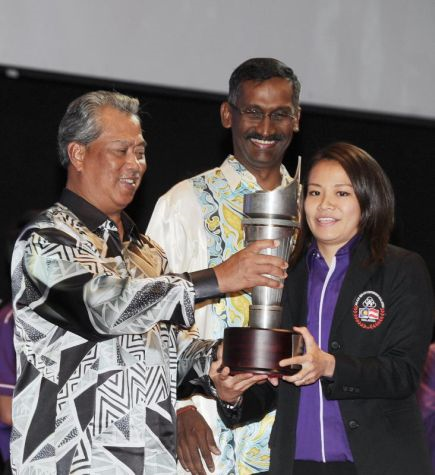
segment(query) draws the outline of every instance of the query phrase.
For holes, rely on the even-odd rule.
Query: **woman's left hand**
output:
[[[303,336],[305,345],[305,352],[303,355],[281,360],[278,364],[282,367],[294,364],[302,365],[302,369],[297,373],[291,376],[283,376],[282,380],[293,383],[297,386],[308,385],[315,383],[321,377],[332,377],[335,369],[335,360],[334,356],[320,349],[310,332],[306,327],[294,327],[293,330]],[[277,381],[271,380],[272,384],[277,384]]]

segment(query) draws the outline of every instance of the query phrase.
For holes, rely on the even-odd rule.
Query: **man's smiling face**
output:
[[[250,80],[242,83],[240,93],[236,104],[232,105],[225,101],[221,107],[221,117],[223,126],[232,129],[234,156],[254,175],[256,170],[279,167],[282,162],[285,152],[291,142],[294,132],[298,130],[299,124],[299,109],[295,110],[293,102],[293,86],[288,80],[276,77],[260,82]],[[264,113],[262,118],[254,120],[252,112]],[[287,117],[287,119],[275,121],[275,117]],[[294,115],[293,120],[288,116]]]
[[[102,130],[101,135],[87,146],[81,145],[79,165],[81,176],[79,194],[103,212],[110,217],[119,213],[132,201],[141,181],[146,168],[145,151],[146,142],[143,138],[139,119],[135,116],[110,107],[105,107],[99,113],[98,119]]]

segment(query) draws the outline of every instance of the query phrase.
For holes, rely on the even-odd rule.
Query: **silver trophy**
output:
[[[225,366],[229,366],[232,373],[243,372],[250,372],[274,374],[291,374],[301,369],[296,365],[285,368],[279,367],[278,363],[281,359],[296,355],[301,354],[303,341],[301,336],[291,331],[282,329],[282,308],[281,304],[282,288],[276,289],[263,286],[253,287],[252,296],[252,303],[249,308],[249,326],[245,328],[231,327],[225,329],[224,336],[224,350],[223,361]],[[300,227],[300,212],[299,208],[300,192],[300,161],[293,181],[287,187],[281,187],[272,191],[259,191],[245,196],[243,209],[245,217],[242,222],[245,235],[245,245],[257,240],[266,239],[279,240],[280,245],[276,248],[261,251],[265,254],[278,256],[288,261],[296,243]]]

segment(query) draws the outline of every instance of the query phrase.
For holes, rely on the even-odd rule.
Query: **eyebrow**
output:
[[[287,110],[293,112],[293,108],[290,104],[290,106],[286,105],[280,105],[282,106],[278,106],[272,110],[272,112],[280,110]],[[261,106],[257,104],[249,104],[243,107],[248,108],[257,108],[262,110],[266,110]]]
[[[128,140],[116,139],[118,140],[114,140],[110,142],[113,143],[118,143],[122,145],[130,145],[132,142]],[[135,145],[137,146],[141,146],[146,147],[147,145],[147,143],[144,138],[142,141]]]
[[[340,184],[335,184],[334,187],[340,187],[345,186],[354,188],[352,184],[342,183],[343,184],[339,183]],[[307,186],[316,186],[320,187],[323,185],[316,183],[309,183],[311,182],[307,183]]]

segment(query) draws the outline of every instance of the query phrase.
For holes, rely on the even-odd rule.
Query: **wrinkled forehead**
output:
[[[100,130],[99,138],[103,137],[110,140],[127,140],[144,141],[142,131],[140,118],[136,115],[129,112],[121,111],[112,107],[108,108],[107,107],[101,109],[97,119]]]

